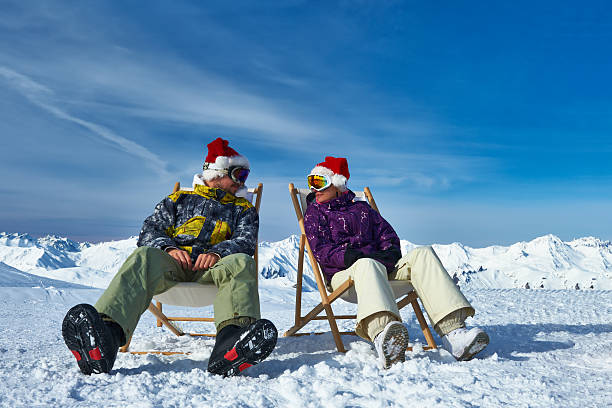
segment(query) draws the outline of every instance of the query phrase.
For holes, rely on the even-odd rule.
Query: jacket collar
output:
[[[194,192],[197,194],[210,199],[215,199],[219,201],[224,201],[228,202],[236,199],[236,197],[230,193],[218,188],[209,187],[205,185],[201,184],[194,184]]]
[[[355,194],[350,190],[346,191],[337,197],[324,203],[319,203],[316,201],[315,194],[311,192],[307,197],[307,201],[308,205],[314,205],[321,209],[326,210],[337,210],[348,207],[353,204],[353,199],[355,198]]]

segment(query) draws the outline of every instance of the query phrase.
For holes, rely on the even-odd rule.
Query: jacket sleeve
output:
[[[392,272],[396,263],[401,257],[400,241],[396,233],[392,227],[379,213],[372,209],[371,213],[373,225],[373,232],[375,235],[375,242],[377,243],[377,247],[375,251],[369,254],[370,257],[384,264],[388,273]]]
[[[255,207],[251,207],[241,213],[239,217],[235,228],[230,239],[222,241],[212,246],[208,252],[213,252],[223,257],[237,253],[242,253],[253,256],[255,252],[255,248],[257,244],[259,220],[257,211]]]
[[[154,210],[153,214],[146,218],[144,222],[137,242],[137,246],[147,246],[162,249],[170,246],[179,247],[166,232],[174,226],[176,218],[176,207],[175,202],[167,197],[159,203],[158,203]]]
[[[376,240],[378,243],[378,250],[381,251],[392,249],[400,250],[400,241],[398,236],[391,225],[376,211],[373,209],[371,209],[371,215],[374,226],[373,230],[376,235]]]
[[[345,269],[345,260],[344,260],[347,244],[339,244],[332,241],[331,236],[331,231],[327,223],[319,213],[310,206],[306,210],[304,218],[304,226],[309,244],[314,256],[317,260],[324,270],[330,268],[336,270]]]

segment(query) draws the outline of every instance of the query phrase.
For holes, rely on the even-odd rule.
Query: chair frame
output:
[[[188,335],[195,336],[216,337],[216,333],[186,333],[172,322],[181,321],[193,321],[214,323],[214,317],[174,317],[168,316],[163,313],[163,306],[162,302],[156,300],[154,305],[152,301],[147,309],[157,318],[156,323],[157,327],[165,326],[173,333],[178,336]],[[263,189],[263,184],[259,183],[256,188],[249,189],[248,191],[253,194],[255,201],[254,205],[258,213],[260,208]],[[162,354],[166,355],[179,354],[186,354],[181,352],[143,351],[139,352],[130,351],[133,354]],[[256,268],[258,271],[258,246],[256,242],[254,257]],[[129,346],[131,342],[131,337],[124,346],[120,347],[120,352],[128,352]],[[181,190],[180,182],[176,182],[172,192],[175,193]],[[182,189],[189,192],[192,189]]]
[[[305,194],[309,191],[302,188],[302,192],[290,182],[289,191],[301,231],[299,247],[296,293],[295,321],[293,326],[284,333],[284,337],[317,334],[324,333],[296,333],[308,323],[314,320],[327,320],[333,336],[337,350],[344,353],[346,350],[341,338],[341,334],[355,335],[355,331],[347,332],[339,332],[336,320],[341,319],[356,319],[357,315],[335,315],[331,305],[354,285],[354,281],[349,278],[335,290],[328,294],[321,270],[314,256],[307,239],[304,224],[304,215],[305,209],[301,206],[300,194]],[[301,309],[304,256],[305,249],[307,251],[322,302],[317,305],[303,317]],[[413,289],[397,302],[398,309],[402,309],[405,305],[411,304],[425,338],[428,345],[422,348],[426,350],[437,349],[437,346],[417,300],[418,296]],[[369,188],[365,187],[363,191],[355,192],[356,196],[364,200],[375,210],[380,213]],[[327,316],[318,316],[324,310]],[[407,348],[411,351],[412,347]]]

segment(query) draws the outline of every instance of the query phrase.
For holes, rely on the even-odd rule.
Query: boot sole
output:
[[[409,337],[406,328],[401,324],[393,324],[386,332],[382,341],[382,345],[384,360],[383,368],[388,369],[394,364],[405,361],[405,352],[409,344]]]
[[[276,327],[269,320],[261,319],[251,325],[250,329],[241,335],[240,339],[235,343],[234,347],[227,352],[223,358],[208,367],[208,371],[225,377],[238,375],[247,368],[257,364],[269,356],[276,346],[278,334]]]
[[[479,332],[470,344],[465,349],[463,353],[457,360],[460,361],[468,361],[472,359],[475,355],[484,349],[488,345],[490,340],[488,335],[484,332]]]
[[[104,323],[96,310],[93,306],[85,304],[81,304],[75,306],[69,310],[64,319],[62,325],[62,334],[65,342],[68,348],[73,354],[82,373],[88,375],[95,373],[107,373],[111,370],[114,360],[110,363],[103,352],[107,349],[104,339],[105,333],[100,331],[105,329]]]

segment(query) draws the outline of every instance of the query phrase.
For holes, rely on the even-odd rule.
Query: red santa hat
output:
[[[328,176],[330,179],[332,184],[341,191],[346,191],[347,189],[346,184],[350,176],[348,168],[348,163],[346,158],[338,158],[330,156],[325,157],[325,161],[318,164],[314,167],[310,173],[310,175],[315,175]]]
[[[202,178],[205,180],[210,180],[227,175],[227,170],[231,167],[240,167],[251,168],[247,158],[241,155],[231,148],[228,141],[220,138],[218,138],[207,145],[208,149],[208,153],[206,157],[202,174]]]

